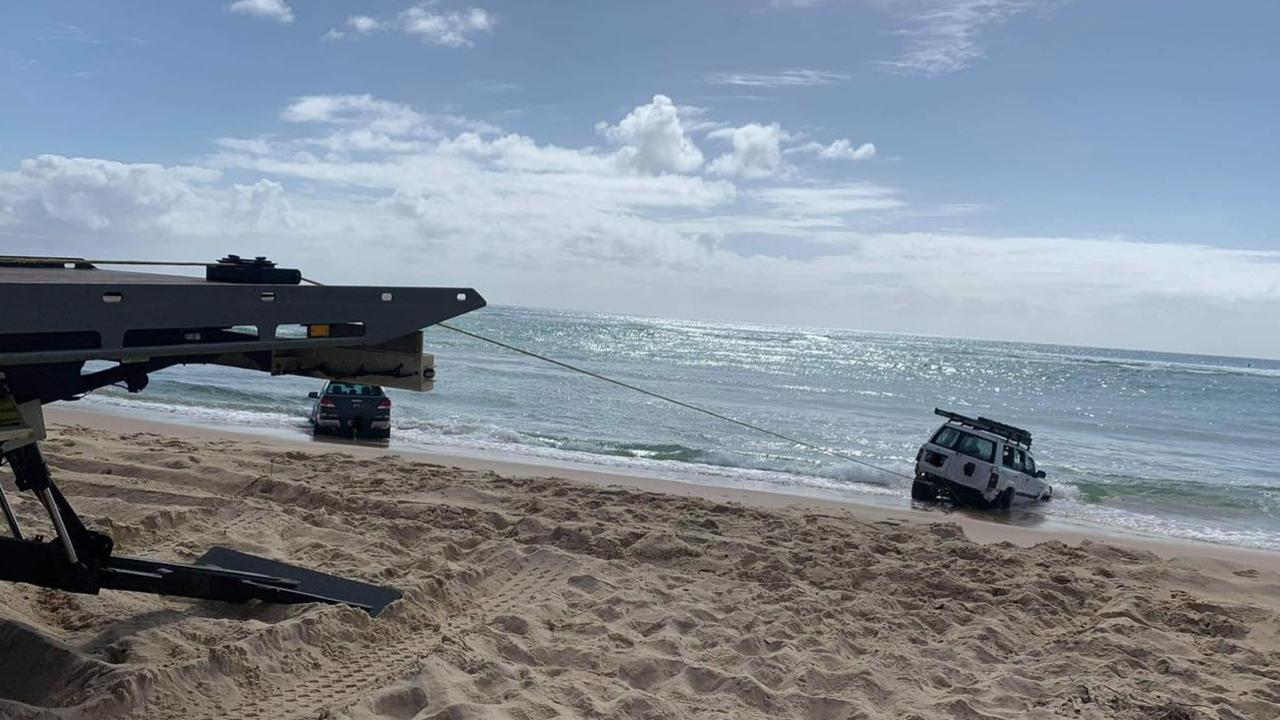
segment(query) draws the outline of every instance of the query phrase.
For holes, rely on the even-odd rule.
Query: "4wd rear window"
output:
[[[330,382],[325,390],[325,394],[359,396],[383,396],[382,389],[378,386],[353,383],[334,382]]]
[[[944,426],[935,435],[932,442],[937,445],[953,450],[958,453],[970,456],[988,463],[994,462],[996,446],[994,442],[968,433],[949,426]]]

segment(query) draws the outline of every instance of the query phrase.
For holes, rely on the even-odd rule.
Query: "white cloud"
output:
[[[1003,23],[1011,17],[1022,13],[1039,11],[1046,12],[1071,0],[863,0],[866,4],[884,11],[896,21],[899,27],[894,32],[905,39],[906,47],[900,57],[880,62],[883,66],[902,71],[934,76],[954,72],[965,68],[985,55],[979,40],[983,30]],[[830,4],[832,0],[771,0],[771,6],[781,10],[807,10]],[[770,77],[741,74],[721,77],[761,78],[760,84],[769,85],[764,79]],[[734,84],[755,84],[745,81]]]
[[[624,164],[646,173],[659,173],[668,172],[687,173],[698,169],[704,162],[703,154],[687,135],[681,121],[680,112],[670,98],[656,94],[649,104],[637,107],[617,124],[597,123],[597,130],[612,143],[621,146],[617,156]]]
[[[771,206],[784,216],[830,216],[879,210],[891,210],[904,207],[905,203],[899,198],[896,190],[869,183],[846,183],[820,186],[778,187],[761,189],[751,193],[754,197]]]
[[[297,123],[317,123],[350,126],[357,126],[372,133],[400,136],[428,131],[427,118],[406,105],[375,98],[366,94],[362,95],[331,95],[305,96],[297,98],[283,110],[280,117],[285,121]]]
[[[380,30],[388,29],[388,24],[380,19],[364,15],[348,16],[346,23],[349,30],[340,30],[336,28],[332,28],[322,35],[321,39],[326,41],[346,39],[350,33],[360,37]]]
[[[855,148],[848,139],[838,139],[819,152],[819,157],[826,159],[837,159],[862,160],[874,157],[876,153],[876,146],[871,143],[863,143]]]
[[[229,214],[240,222],[256,228],[277,228],[286,229],[294,226],[293,213],[282,184],[268,179],[260,179],[250,185],[236,184],[232,186],[233,196],[230,201]]]
[[[877,151],[873,143],[863,143],[855,147],[848,139],[840,138],[827,145],[812,141],[783,150],[785,154],[810,153],[822,159],[835,160],[862,160],[869,159],[875,156]]]
[[[228,10],[232,12],[273,19],[281,23],[292,23],[294,19],[292,8],[283,0],[237,0],[228,6]]]
[[[281,227],[292,214],[278,184],[265,179],[254,185],[220,186],[221,173],[211,168],[140,163],[131,164],[98,159],[43,155],[22,161],[16,172],[0,173],[0,231],[17,228],[73,237],[84,236],[119,237],[134,234],[157,239],[215,233],[220,225],[228,232],[264,230]]]
[[[491,31],[494,24],[493,16],[483,9],[471,8],[461,11],[437,12],[424,5],[419,5],[402,12],[398,19],[400,27],[407,33],[418,36],[425,42],[452,47],[472,46],[472,35]]]
[[[359,15],[349,17],[346,24],[354,31],[360,33],[369,33],[378,30],[382,28],[382,23],[378,19],[368,16]]]
[[[793,69],[774,73],[713,73],[707,77],[707,82],[713,84],[771,88],[780,87],[804,87],[837,83],[850,79],[847,74],[813,69]]]
[[[446,11],[438,10],[435,1],[412,6],[388,19],[364,15],[349,16],[346,22],[349,31],[330,29],[321,39],[339,39],[351,36],[364,36],[377,32],[395,30],[414,36],[426,43],[453,48],[474,46],[475,35],[491,32],[496,22],[494,15],[483,8],[470,8]]]
[[[271,143],[263,139],[219,138],[215,140],[216,144],[229,150],[257,155],[261,155],[269,153],[272,147]]]
[[[1162,300],[1217,303],[1280,302],[1280,278],[1274,273],[1280,252],[1235,250],[1199,245],[1145,243],[1119,238],[1096,239],[1037,237],[986,237],[952,234],[902,233],[860,240],[856,254],[876,270],[895,266],[898,273],[920,277],[922,284],[941,283],[930,295],[945,295],[959,302],[983,301],[994,304],[996,299],[990,297],[990,278],[999,277],[1004,287],[1003,297],[1020,297],[1020,302],[1054,315],[1084,311],[1084,316],[1113,304],[1118,307],[1147,302],[1155,309]]]
[[[727,122],[711,119],[709,110],[704,107],[692,105],[680,105],[676,107],[682,127],[686,133],[702,133],[730,126]]]
[[[732,150],[718,157],[708,165],[708,171],[714,174],[728,177],[761,178],[786,174],[792,169],[783,159],[782,143],[792,137],[776,123],[765,125],[751,123],[740,127],[719,129],[711,132],[708,137],[730,141]]]
[[[978,38],[985,28],[1003,23],[1012,16],[1030,11],[1051,9],[1067,0],[912,0],[906,3],[895,0],[873,0],[875,4],[898,19],[904,27],[898,31],[906,40],[906,50],[900,57],[881,63],[891,68],[928,75],[942,75],[963,69],[985,55]]]

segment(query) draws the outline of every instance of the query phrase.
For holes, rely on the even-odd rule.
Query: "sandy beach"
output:
[[[209,546],[222,545],[401,589],[406,596],[376,619],[344,606],[229,605],[114,592],[91,596],[0,584],[0,718],[687,718],[1280,718],[1280,553],[1012,526],[954,514],[874,508],[614,475],[285,440],[64,411],[49,414],[54,424],[44,447],[58,483],[90,526],[110,532],[120,554],[190,562]],[[22,495],[15,504],[23,525],[49,533],[34,500]]]

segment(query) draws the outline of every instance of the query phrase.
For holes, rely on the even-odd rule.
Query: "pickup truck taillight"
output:
[[[389,410],[392,406],[392,401],[388,398],[383,397],[379,402],[377,407],[381,410]]]
[[[319,406],[323,408],[334,408],[337,406],[332,399],[326,398],[321,398],[319,402]]]

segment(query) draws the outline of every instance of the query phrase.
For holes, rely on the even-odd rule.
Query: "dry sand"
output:
[[[548,478],[452,467],[370,450],[354,451],[65,414],[44,447],[61,487],[91,526],[111,532],[120,553],[189,562],[210,545],[224,545],[398,588],[407,595],[376,620],[343,606],[236,606],[116,592],[88,597],[0,582],[0,718],[687,718],[1280,718],[1280,554],[1113,539],[1103,542],[917,513],[893,513],[818,503],[788,508],[776,497],[633,480],[630,488],[600,486],[610,477]],[[26,526],[42,525],[35,501],[26,496],[16,506]]]

